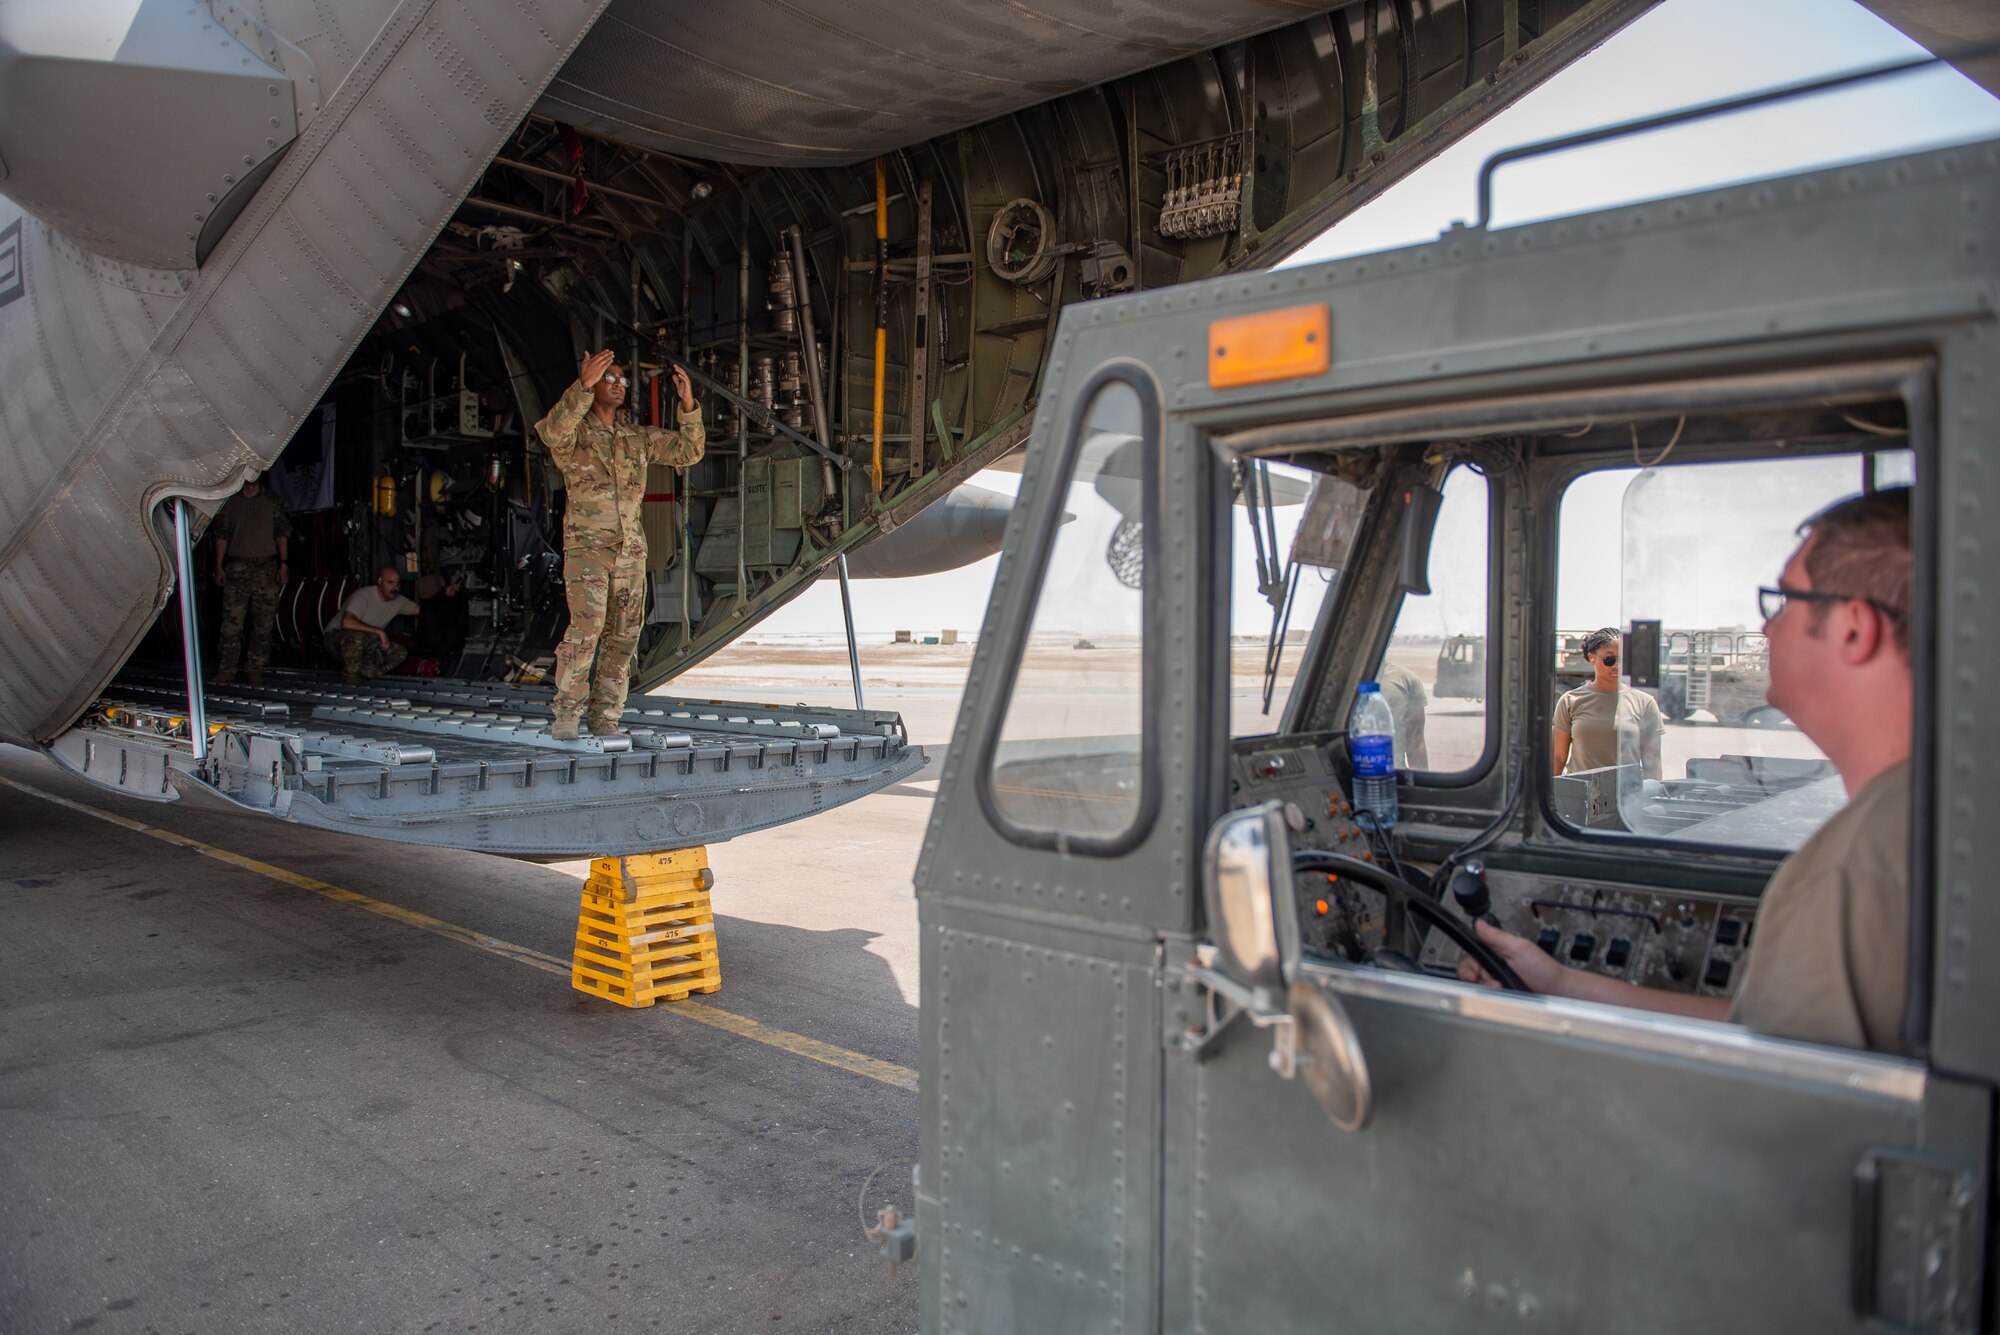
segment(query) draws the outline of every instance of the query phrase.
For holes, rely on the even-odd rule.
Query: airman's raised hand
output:
[[[614,362],[615,354],[610,348],[586,356],[580,365],[579,382],[586,390],[592,388]]]

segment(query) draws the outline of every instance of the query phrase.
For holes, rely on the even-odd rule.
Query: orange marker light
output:
[[[1323,302],[1219,320],[1211,324],[1209,332],[1208,383],[1219,389],[1322,374],[1330,367],[1330,308]]]
[[[1324,916],[1329,912],[1329,906],[1327,900],[1321,899],[1315,902],[1317,911],[1319,915]]]

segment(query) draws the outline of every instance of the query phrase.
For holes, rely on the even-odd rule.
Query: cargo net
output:
[[[1165,161],[1167,187],[1157,228],[1162,237],[1186,240],[1203,238],[1236,231],[1240,224],[1246,141],[1238,135],[1168,151]]]
[[[1108,566],[1119,582],[1127,588],[1137,590],[1142,587],[1143,565],[1143,527],[1140,521],[1125,519],[1118,523],[1107,545],[1105,557]]]

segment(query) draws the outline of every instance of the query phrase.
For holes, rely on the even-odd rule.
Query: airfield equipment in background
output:
[[[1732,726],[1780,726],[1784,717],[1767,703],[1768,649],[1762,634],[1738,628],[1664,631],[1659,684],[1635,687],[1655,696],[1668,719],[1681,722],[1704,710],[1717,722]],[[1488,673],[1485,636],[1454,635],[1444,638],[1436,656],[1434,696],[1481,701],[1487,699]],[[1553,683],[1557,695],[1590,682],[1592,672],[1580,651],[1585,632],[1558,632]]]

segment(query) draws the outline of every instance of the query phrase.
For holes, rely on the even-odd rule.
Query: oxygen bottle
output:
[[[1353,786],[1352,801],[1357,815],[1367,811],[1376,827],[1385,830],[1392,828],[1400,817],[1396,781],[1394,723],[1392,714],[1381,694],[1378,681],[1361,682],[1347,728]]]

